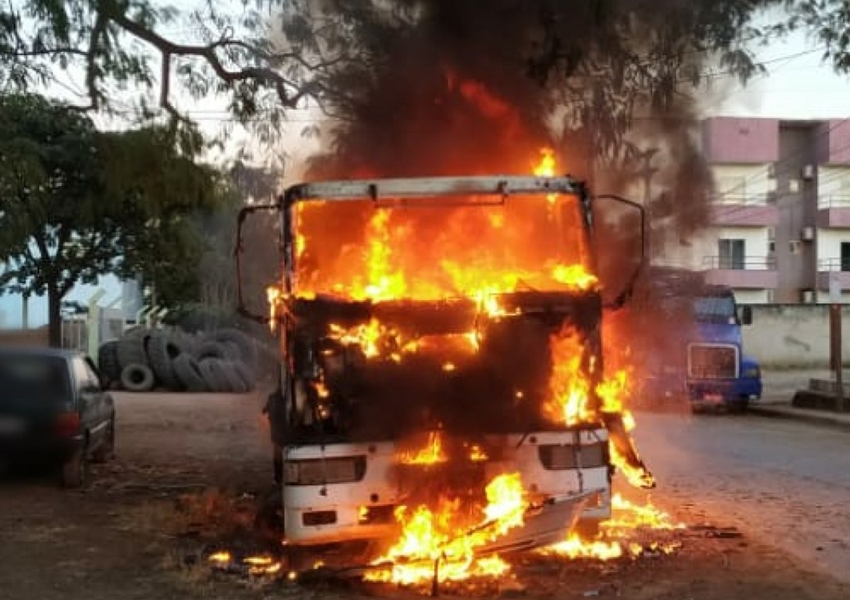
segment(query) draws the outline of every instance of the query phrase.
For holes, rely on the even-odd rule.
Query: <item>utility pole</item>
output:
[[[829,278],[830,309],[829,314],[830,336],[830,357],[835,376],[835,408],[837,412],[843,412],[844,408],[843,369],[842,348],[841,295],[842,291],[839,271],[830,271]]]
[[[29,330],[29,293],[22,293],[22,312],[21,316],[22,324],[22,330]]]

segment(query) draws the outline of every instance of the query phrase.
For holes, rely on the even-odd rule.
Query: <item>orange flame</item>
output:
[[[391,204],[377,205],[371,201],[353,201],[341,206],[337,203],[321,202],[298,203],[295,210],[295,241],[298,270],[295,287],[298,297],[327,293],[359,301],[368,300],[375,302],[400,299],[437,300],[460,296],[482,299],[487,295],[515,291],[517,287],[531,282],[544,284],[543,289],[590,289],[596,280],[588,273],[576,280],[559,276],[566,269],[583,270],[588,251],[578,202],[566,198],[555,212],[550,204],[560,203],[561,195],[551,193],[546,204],[531,198],[511,198],[499,205],[454,206],[439,210],[415,210]],[[546,148],[533,172],[542,176],[554,176],[556,167],[554,150]]]
[[[674,552],[680,545],[676,542],[652,541],[637,541],[634,537],[642,531],[666,531],[686,529],[684,524],[673,520],[668,513],[654,506],[649,499],[644,505],[639,505],[626,500],[618,493],[612,497],[612,518],[600,524],[600,534],[596,539],[586,540],[573,533],[564,541],[541,550],[540,554],[561,556],[573,559],[580,558],[606,561],[628,556],[633,557],[639,556],[646,550],[668,554]]]
[[[533,174],[540,177],[554,177],[556,174],[556,163],[554,151],[550,148],[543,148],[540,150],[541,158],[538,164],[534,167]],[[550,204],[554,204],[557,200],[557,195],[551,194],[547,196],[547,200]]]
[[[266,290],[267,298],[269,306],[269,326],[272,333],[274,333],[276,329],[278,308],[282,298],[282,293],[279,287],[273,286],[269,286]]]
[[[448,459],[443,450],[442,439],[439,432],[435,431],[429,434],[427,445],[423,448],[416,452],[408,452],[402,453],[398,460],[401,464],[416,465],[428,465],[442,463],[446,462]]]
[[[425,506],[419,506],[410,515],[406,507],[400,507],[396,512],[396,518],[403,528],[399,541],[383,556],[373,564],[392,563],[385,569],[379,569],[366,576],[368,580],[410,584],[433,580],[434,574],[434,562],[439,560],[439,579],[454,581],[481,576],[498,576],[507,572],[509,566],[498,557],[475,557],[475,550],[522,524],[527,504],[519,473],[497,475],[485,488],[487,504],[481,511],[481,520],[473,526],[463,518],[459,499],[441,499],[436,512]]]

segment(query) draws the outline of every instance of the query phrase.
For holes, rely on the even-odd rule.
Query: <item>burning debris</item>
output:
[[[541,555],[566,557],[571,559],[582,558],[606,561],[626,557],[636,558],[658,554],[671,554],[679,548],[680,544],[677,540],[642,540],[645,536],[645,532],[667,532],[687,529],[683,523],[673,521],[668,513],[655,507],[649,500],[642,506],[626,500],[619,494],[615,494],[612,498],[613,517],[600,524],[600,532],[594,539],[586,539],[572,532],[567,540],[540,550]]]
[[[397,510],[403,529],[397,541],[380,556],[365,564],[331,567],[320,559],[296,572],[286,556],[250,555],[238,559],[231,551],[217,551],[207,556],[207,563],[216,571],[262,581],[284,580],[306,584],[332,579],[359,580],[368,583],[389,583],[411,587],[433,593],[443,584],[467,582],[487,582],[523,587],[523,574],[514,575],[512,563],[498,555],[516,540],[505,543],[505,535],[519,532],[528,524],[527,517],[536,518],[517,473],[498,476],[486,487],[487,503],[482,510],[470,511],[460,501],[446,498],[433,510],[423,504],[408,513],[406,508]],[[585,538],[571,532],[563,541],[550,544],[522,557],[522,566],[529,567],[540,561],[575,560],[606,562],[620,560],[631,561],[655,558],[673,554],[681,547],[680,534],[687,527],[647,500],[644,504],[632,503],[616,493],[612,499],[613,513],[611,519],[601,523],[599,533],[593,538]],[[465,588],[453,588],[462,593]]]

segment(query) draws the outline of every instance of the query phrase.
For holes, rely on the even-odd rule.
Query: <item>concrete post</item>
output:
[[[87,337],[86,352],[91,359],[96,361],[100,341],[101,309],[97,303],[107,292],[101,287],[89,298],[88,305],[88,310],[86,326]]]

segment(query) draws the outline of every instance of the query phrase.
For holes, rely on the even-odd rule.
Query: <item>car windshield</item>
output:
[[[13,355],[5,354],[0,361],[0,396],[31,402],[61,402],[68,398],[70,388],[68,378],[67,364],[64,358],[49,356],[27,355]]]
[[[697,321],[706,322],[735,324],[736,320],[735,304],[733,298],[729,296],[703,296],[694,299],[693,307],[694,309],[694,315]]]
[[[518,291],[570,289],[589,267],[587,241],[579,203],[574,195],[518,195],[487,204],[475,198],[447,205],[443,198],[421,199],[406,205],[376,205],[371,201],[312,201],[297,204],[295,210],[296,289],[299,294],[324,293],[360,300],[380,301],[401,299],[428,300]]]

